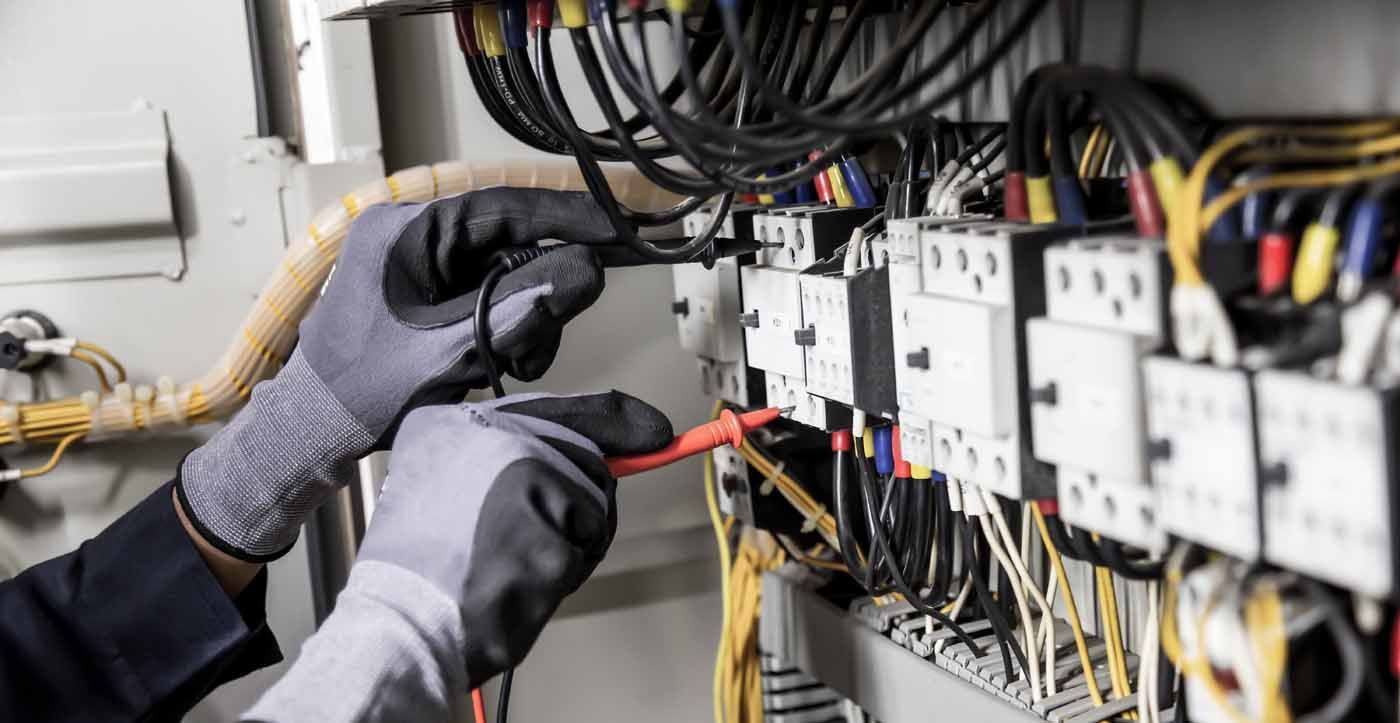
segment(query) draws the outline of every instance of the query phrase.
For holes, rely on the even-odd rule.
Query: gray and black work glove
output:
[[[300,326],[300,342],[277,377],[257,385],[245,410],[183,462],[177,492],[190,520],[211,543],[235,557],[255,561],[274,559],[291,547],[303,518],[351,475],[356,458],[390,442],[395,425],[411,407],[461,399],[467,390],[487,385],[476,350],[473,316],[477,289],[494,252],[551,238],[578,244],[609,242],[614,234],[606,217],[587,194],[497,187],[423,204],[382,205],[366,209],[354,222],[323,296]],[[587,245],[572,245],[535,260],[502,277],[491,298],[492,347],[503,368],[523,380],[538,378],[550,366],[559,346],[563,326],[596,300],[604,287],[603,270]]]
[[[339,596],[333,613],[304,647],[292,670],[247,714],[247,719],[273,721],[328,720],[448,720],[467,699],[467,691],[521,661],[563,599],[581,585],[603,558],[616,528],[615,480],[609,473],[602,456],[652,452],[672,440],[671,426],[663,413],[628,395],[615,392],[585,396],[516,395],[485,403],[424,407],[408,414],[397,436],[385,485],[345,590]]]

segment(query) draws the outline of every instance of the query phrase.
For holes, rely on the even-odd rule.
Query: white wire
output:
[[[1013,580],[1019,575],[1025,587],[1030,589],[1042,611],[1041,635],[1035,636],[1036,642],[1042,635],[1049,634],[1053,639],[1053,608],[1040,590],[1036,581],[1029,573],[1022,558],[1016,555],[1012,560],[1015,574],[1009,575]],[[1007,541],[1007,549],[1014,549],[1015,541],[1006,522],[999,502],[994,495],[984,489],[978,488],[982,498],[1003,538]],[[1039,645],[1033,641],[1028,648],[1030,657],[1037,657],[1034,651],[1039,650]]]
[[[985,514],[979,516],[988,545],[1000,563],[1008,572],[1006,579],[1010,581],[1020,615],[1022,619],[1025,641],[1023,648],[1027,653],[1026,657],[1031,680],[1033,701],[1038,703],[1041,698],[1040,656],[1034,654],[1039,647],[1034,625],[1022,580],[1011,558],[1003,548],[992,517]]]

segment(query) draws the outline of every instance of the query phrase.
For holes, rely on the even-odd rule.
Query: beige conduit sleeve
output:
[[[181,384],[162,377],[155,386],[118,384],[111,393],[86,392],[76,397],[38,403],[0,404],[0,445],[59,440],[77,435],[86,440],[120,438],[145,430],[177,428],[228,417],[246,402],[255,384],[274,375],[289,355],[297,339],[297,327],[315,300],[334,263],[353,220],[363,208],[385,202],[421,202],[494,186],[587,190],[571,158],[529,161],[446,162],[409,168],[345,194],[340,203],[323,209],[313,219],[304,238],[292,244],[270,276],[234,338],[217,363],[198,380]],[[633,208],[657,210],[674,205],[682,198],[654,185],[629,166],[604,170],[617,199]]]

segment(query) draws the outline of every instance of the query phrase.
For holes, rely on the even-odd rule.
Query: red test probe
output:
[[[729,444],[738,447],[742,444],[745,434],[769,423],[781,416],[786,410],[775,407],[740,414],[724,409],[718,419],[696,427],[677,436],[665,447],[652,453],[607,458],[606,462],[611,473],[616,477],[628,476],[668,465],[681,459]]]

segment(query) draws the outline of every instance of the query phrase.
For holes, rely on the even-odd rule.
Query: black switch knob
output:
[[[817,339],[816,331],[814,326],[808,326],[810,327],[794,330],[794,340],[797,345],[802,346],[815,346]]]
[[[906,356],[906,363],[908,367],[913,368],[927,370],[930,368],[930,353],[926,346],[917,351],[909,352]]]
[[[685,317],[690,313],[688,299],[682,299],[671,303],[671,309],[673,314]]]
[[[1289,470],[1287,464],[1283,462],[1280,462],[1262,467],[1259,474],[1261,484],[1269,486],[1282,486],[1287,483],[1289,475]]]
[[[1058,391],[1057,386],[1053,381],[1043,386],[1030,389],[1030,401],[1034,404],[1043,404],[1049,406],[1055,406],[1058,402]]]
[[[12,370],[17,368],[27,355],[24,340],[8,332],[0,332],[0,369]]]
[[[742,313],[740,316],[740,323],[742,327],[758,329],[760,325],[759,318],[759,314],[756,312]]]

